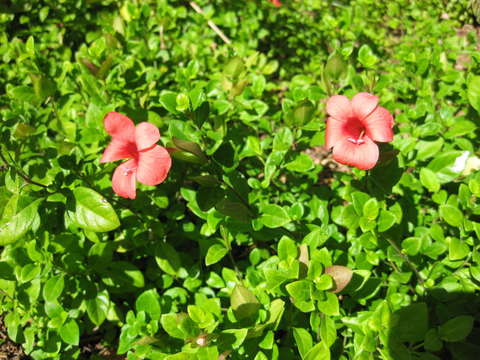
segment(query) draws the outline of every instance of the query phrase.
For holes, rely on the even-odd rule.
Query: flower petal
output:
[[[346,121],[353,116],[352,106],[350,101],[347,97],[340,95],[334,95],[328,99],[326,106],[326,110],[328,115],[340,121]]]
[[[349,136],[345,132],[345,122],[339,121],[334,118],[330,117],[327,120],[325,136],[325,145],[327,149],[332,148],[337,143],[347,138]]]
[[[379,153],[378,146],[368,137],[362,138],[365,142],[361,144],[356,144],[345,139],[335,144],[333,151],[333,158],[339,163],[356,167],[363,170],[367,170],[373,168],[378,161]]]
[[[366,129],[366,135],[376,142],[389,142],[393,140],[393,132],[392,128],[393,124],[393,116],[385,108],[381,107],[377,107],[373,112],[362,121]]]
[[[146,185],[157,185],[163,182],[167,176],[171,166],[171,158],[167,150],[160,146],[156,145],[152,148],[145,151],[139,152],[139,156],[137,174],[137,180]]]
[[[133,122],[126,116],[122,114],[115,112],[111,112],[106,115],[104,121],[104,125],[106,130],[113,138],[124,141],[135,143],[135,126]]]
[[[354,115],[360,120],[361,120],[368,116],[377,107],[378,103],[378,97],[366,92],[362,92],[355,95],[352,99],[352,106]]]
[[[136,195],[136,181],[137,161],[133,159],[119,165],[114,172],[112,179],[112,187],[115,193],[120,196],[126,198],[135,199]]]
[[[110,162],[122,159],[130,158],[134,158],[137,151],[134,143],[127,142],[122,140],[118,140],[115,137],[105,150],[102,157],[100,161],[101,163]]]
[[[146,122],[142,122],[136,126],[135,131],[135,138],[138,151],[144,150],[150,147],[160,140],[160,133],[157,127],[150,123]]]

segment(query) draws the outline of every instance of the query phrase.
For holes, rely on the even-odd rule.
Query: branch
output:
[[[214,22],[210,20],[206,20],[210,28],[227,44],[231,44],[231,40],[221,31]],[[206,17],[206,16],[202,9],[193,1],[192,1],[188,3],[191,5],[190,6],[198,13]]]
[[[23,180],[29,184],[35,185],[46,189],[48,186],[37,182],[31,179],[18,168],[14,166],[13,167],[19,176],[23,178]],[[7,167],[12,167],[12,166],[7,160],[2,153],[1,148],[0,151],[0,157],[1,159]]]

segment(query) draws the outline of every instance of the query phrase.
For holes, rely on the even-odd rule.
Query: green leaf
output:
[[[243,60],[239,57],[235,57],[231,59],[230,59],[228,63],[224,66],[223,73],[232,79],[236,79],[242,72],[245,68],[245,65]]]
[[[104,290],[97,293],[94,298],[86,299],[85,302],[88,315],[90,319],[95,325],[99,326],[103,323],[106,318],[110,303],[108,291]]]
[[[290,129],[288,128],[281,128],[276,134],[273,140],[273,147],[272,151],[275,152],[281,151],[285,151],[290,149],[293,143],[294,138],[292,133]]]
[[[124,261],[116,261],[108,264],[106,270],[103,271],[102,282],[108,286],[110,292],[119,293],[132,292],[136,292],[138,288],[144,287],[145,281],[143,274],[135,265],[130,262]]]
[[[314,279],[315,287],[316,289],[321,290],[328,290],[334,287],[334,282],[333,277],[327,274],[323,274],[318,277],[319,278]]]
[[[435,157],[428,165],[428,168],[436,174],[438,180],[442,183],[446,183],[451,181],[459,176],[464,169],[464,165],[463,158],[466,163],[466,159],[463,151],[447,151],[447,152],[443,152]]]
[[[222,259],[228,252],[228,250],[224,245],[220,244],[215,244],[211,246],[210,246],[208,250],[205,258],[205,262],[206,266],[209,266],[216,263]]]
[[[219,347],[229,349],[238,349],[242,345],[246,338],[248,334],[248,329],[229,329],[221,332],[218,340],[216,341],[219,343]]]
[[[474,319],[472,316],[462,315],[449,320],[443,324],[438,328],[438,332],[441,339],[448,342],[456,342],[464,340],[471,332],[473,328]]]
[[[408,237],[402,241],[402,247],[408,255],[414,256],[418,254],[422,246],[422,239],[418,237]]]
[[[378,202],[375,198],[371,198],[363,204],[363,215],[369,219],[370,220],[375,220],[378,215],[379,211],[379,207]]]
[[[334,52],[329,57],[325,65],[324,72],[327,79],[337,80],[341,77],[346,73],[348,69],[348,65],[345,61],[343,57],[340,53]]]
[[[160,103],[165,109],[171,113],[176,114],[177,114],[177,108],[176,110],[177,105],[176,98],[177,98],[177,94],[171,91],[163,90],[160,95]]]
[[[115,211],[105,198],[93,190],[85,187],[78,187],[73,190],[73,192],[76,202],[74,217],[75,222],[79,227],[96,232],[105,232],[113,230],[120,226],[120,222]]]
[[[265,269],[264,268],[264,273],[266,280],[266,286],[269,291],[273,292],[277,290],[281,285],[289,279],[290,279],[290,275],[288,271],[284,270],[269,268]]]
[[[56,88],[56,83],[52,80],[40,74],[34,74],[29,74],[32,81],[34,92],[39,102],[43,102],[47,97],[54,95]]]
[[[302,359],[305,359],[306,354],[310,351],[313,345],[313,342],[311,334],[305,329],[301,328],[293,328],[293,335],[299,352]]]
[[[119,338],[119,343],[117,351],[118,354],[123,354],[127,352],[133,345],[136,340],[137,340],[137,336],[136,329],[129,325],[125,325],[124,327],[123,325]]]
[[[172,337],[184,340],[193,338],[199,335],[199,330],[195,323],[189,318],[187,314],[183,313],[171,313],[167,314],[162,314],[160,321],[162,326],[165,331]]]
[[[320,324],[320,336],[323,342],[325,342],[325,343],[327,347],[331,347],[334,343],[337,337],[335,322],[333,319],[327,316],[328,317],[323,317]]]
[[[180,262],[180,258],[178,254],[174,248],[169,244],[165,242],[158,242],[155,252],[155,259],[159,267],[166,273],[171,275],[176,276],[181,264]]]
[[[415,148],[418,152],[416,158],[418,161],[422,161],[432,157],[438,154],[444,144],[445,140],[441,137],[434,141],[425,141],[421,140],[416,144]]]
[[[41,267],[38,265],[30,263],[22,267],[19,279],[20,282],[29,282],[31,281],[39,275],[41,271]]]
[[[8,263],[4,261],[0,261],[0,279],[7,280],[15,280],[14,270],[12,266]]]
[[[18,86],[10,89],[8,93],[9,96],[18,101],[26,102],[35,104],[38,103],[38,98],[33,88],[29,86],[25,86],[21,85],[23,86]]]
[[[33,202],[14,215],[13,216],[3,217],[0,223],[0,246],[4,246],[12,243],[23,237],[26,233],[32,226],[38,217],[37,213],[38,207],[43,200],[39,199]]]
[[[203,163],[207,162],[208,160],[207,158],[201,149],[199,145],[193,142],[180,139],[173,137],[172,140],[176,147],[181,150],[190,153],[194,155]]]
[[[272,325],[275,330],[278,326],[282,318],[283,314],[285,310],[285,303],[283,300],[279,299],[274,299],[270,304],[269,313],[270,315],[266,325]]]
[[[55,302],[57,299],[61,294],[64,288],[64,277],[62,276],[56,276],[49,279],[48,280],[45,284],[43,290],[43,297],[45,301],[50,302]]]
[[[437,329],[429,329],[425,335],[424,344],[425,349],[429,351],[435,352],[441,350],[443,346],[443,343],[439,337]]]
[[[186,94],[182,93],[178,93],[176,97],[176,110],[180,112],[184,112],[190,109],[190,103],[189,98]]]
[[[232,201],[228,199],[223,199],[215,205],[215,208],[222,214],[233,218],[243,222],[247,222],[251,217],[249,209],[241,202]]]
[[[459,239],[455,238],[450,238],[449,247],[449,254],[448,259],[454,261],[463,259],[469,255],[470,251],[470,247],[463,241]]]
[[[326,315],[338,315],[339,313],[339,304],[338,299],[336,295],[330,292],[326,292],[326,300],[324,301],[318,301],[318,309],[323,313]]]
[[[326,344],[322,341],[314,346],[305,356],[304,360],[330,360],[330,351]]]
[[[294,171],[302,173],[308,172],[310,170],[314,167],[314,163],[310,156],[304,153],[299,153],[301,154],[297,154],[294,160],[286,164],[285,167],[286,168],[291,171]]]
[[[463,215],[461,211],[456,207],[451,205],[445,204],[447,205],[441,205],[439,208],[439,212],[441,217],[450,225],[455,227],[459,227],[462,226],[463,222]]]
[[[428,328],[428,309],[426,304],[422,302],[423,303],[415,303],[407,306],[393,313],[391,322],[392,324],[392,335],[400,341],[403,342],[415,342],[423,340]],[[411,325],[415,323],[415,327]]]
[[[293,109],[289,111],[286,115],[286,119],[287,123],[292,125],[301,126],[310,122],[313,117],[315,110],[315,108],[311,101],[305,100],[298,105]]]
[[[480,113],[480,76],[471,76],[468,78],[467,85],[467,94],[468,100],[470,104],[477,112],[478,113]]]
[[[360,48],[358,55],[358,60],[364,67],[369,68],[373,68],[376,63],[377,63],[378,59],[367,44],[363,44]]]
[[[192,110],[196,110],[206,99],[205,93],[203,91],[202,87],[198,86],[197,86],[189,92],[189,98],[192,106]]]
[[[437,177],[433,171],[427,168],[422,168],[420,171],[420,180],[423,186],[429,190],[430,192],[434,193],[440,190],[440,183],[437,178]]]
[[[70,319],[59,329],[59,334],[62,340],[66,343],[70,345],[75,345],[75,346],[79,344],[80,333],[79,328],[77,323],[74,319]]]
[[[233,290],[230,298],[231,306],[235,314],[235,317],[239,320],[252,317],[256,314],[260,307],[260,304],[254,294],[250,290],[245,287],[241,285],[237,284]]]
[[[297,244],[291,239],[286,236],[283,236],[280,240],[278,244],[278,255],[281,260],[286,260],[290,257],[291,258],[296,258],[298,254]]]
[[[384,232],[391,228],[396,222],[397,220],[396,216],[391,212],[387,210],[382,209],[380,212],[380,216],[378,220],[378,231],[380,232]]]
[[[370,199],[369,195],[363,192],[357,191],[356,191],[351,194],[352,199],[352,203],[356,213],[359,216],[363,215],[363,209],[366,202]]]
[[[155,289],[151,289],[143,292],[137,299],[135,303],[135,308],[137,312],[143,311],[150,316],[151,319],[156,320],[160,320],[161,312],[161,308],[159,300],[159,295]]]
[[[270,228],[276,228],[281,227],[287,224],[291,221],[287,211],[282,207],[275,204],[271,204],[263,207],[262,210],[262,214],[260,220],[264,225]]]
[[[303,312],[310,312],[315,309],[314,304],[311,298],[311,287],[312,285],[310,281],[306,280],[299,280],[286,285],[286,289],[289,294],[293,299],[293,303],[297,308]]]
[[[175,338],[184,339],[185,335],[178,325],[179,323],[179,317],[183,315],[182,314],[178,314],[171,313],[167,314],[163,314],[161,317],[161,321],[160,321],[163,328],[170,336]]]

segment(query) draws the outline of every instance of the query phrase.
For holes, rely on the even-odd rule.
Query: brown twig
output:
[[[387,236],[383,237],[392,247],[397,253],[406,263],[413,271],[415,274],[419,283],[423,286],[424,280],[416,266],[416,265],[411,262],[408,256],[404,253],[402,251],[398,246],[392,239]]]
[[[210,20],[206,20],[210,28],[227,44],[231,44],[231,40],[221,31],[214,22]],[[190,6],[198,13],[206,17],[205,14],[201,8],[193,1],[189,2]]]
[[[29,183],[30,184],[38,186],[46,189],[48,186],[37,182],[31,179],[18,168],[15,166],[13,166],[14,170],[15,169],[19,176],[23,178],[25,182]],[[12,167],[12,165],[10,164],[4,156],[0,148],[0,157],[1,159],[7,167]]]

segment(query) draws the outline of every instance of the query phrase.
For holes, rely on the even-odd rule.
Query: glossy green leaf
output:
[[[439,208],[440,215],[448,224],[452,226],[459,227],[463,224],[463,215],[461,211],[456,207],[451,205],[441,205]]]
[[[420,180],[423,186],[428,190],[433,193],[434,193],[440,190],[440,184],[434,172],[431,170],[427,168],[422,168],[420,171]]]
[[[72,345],[79,345],[80,331],[77,323],[74,319],[70,319],[60,328],[59,333],[60,336],[65,343]]]
[[[312,337],[308,331],[302,328],[293,328],[293,335],[299,352],[302,359],[305,359],[306,354],[308,353],[313,346],[313,342]]]
[[[161,312],[161,308],[159,300],[159,295],[155,289],[151,289],[143,292],[137,299],[135,303],[135,307],[137,312],[143,311],[149,315],[151,319],[156,320],[160,320]]]
[[[73,192],[76,201],[75,206],[75,212],[73,216],[77,225],[87,230],[98,232],[104,232],[113,230],[120,226],[120,222],[115,211],[109,203],[99,194],[93,190],[85,187],[76,187]]]
[[[263,207],[262,216],[261,214],[260,220],[264,225],[270,228],[276,228],[281,227],[287,224],[291,221],[289,216],[287,212],[284,208],[274,204],[270,204]]]
[[[99,326],[103,323],[106,318],[110,303],[108,291],[104,290],[98,293],[97,293],[95,297],[87,299],[85,301],[87,313],[90,319],[95,325]]]
[[[210,265],[214,264],[221,260],[228,252],[228,250],[224,245],[220,244],[215,244],[211,246],[210,246],[207,252],[205,259],[205,265],[209,266]]]
[[[64,277],[62,276],[56,276],[49,279],[48,280],[45,284],[43,290],[43,297],[45,301],[50,302],[55,302],[59,296],[60,296],[63,291],[64,287]]]
[[[438,332],[441,339],[448,342],[455,342],[464,340],[470,333],[473,328],[474,319],[472,316],[462,315],[453,318],[447,321],[438,328]]]
[[[255,315],[260,308],[260,304],[254,294],[247,288],[241,285],[236,285],[231,294],[230,299],[231,305],[237,319],[249,318]]]
[[[15,211],[14,214],[7,216],[3,216],[0,223],[0,245],[3,246],[10,244],[18,240],[28,232],[37,218],[37,214],[38,208],[42,201],[42,199],[38,199],[33,202],[18,212]]]

